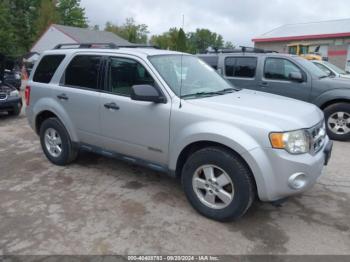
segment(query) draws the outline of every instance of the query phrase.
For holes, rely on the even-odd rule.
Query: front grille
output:
[[[0,94],[0,100],[4,100],[7,99],[7,94],[1,93]]]
[[[319,151],[320,151],[323,146],[325,142],[326,134],[325,124],[324,121],[321,121],[320,123],[313,127],[307,130],[310,136],[310,150],[311,154],[315,154]]]

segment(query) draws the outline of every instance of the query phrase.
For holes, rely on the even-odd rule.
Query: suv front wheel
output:
[[[350,140],[350,103],[337,103],[331,105],[327,107],[324,111],[326,122],[327,133],[331,139],[336,140],[345,141]]]
[[[46,156],[52,163],[57,165],[62,166],[66,165],[75,160],[77,156],[77,149],[74,148],[68,133],[62,123],[56,118],[47,118],[42,124],[40,128],[40,139],[42,148]]]
[[[220,147],[209,147],[200,150],[191,155],[185,163],[182,173],[182,181],[185,193],[189,201],[196,210],[203,215],[209,218],[220,221],[230,221],[241,217],[248,209],[251,205],[255,197],[254,182],[250,171],[242,160],[237,156],[228,150]]]

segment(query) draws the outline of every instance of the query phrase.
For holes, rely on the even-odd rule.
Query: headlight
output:
[[[21,79],[21,75],[18,73],[17,73],[14,75],[16,80],[17,80]]]
[[[309,136],[307,135],[306,131],[302,130],[299,130],[295,131],[280,133],[271,133],[270,136],[270,141],[273,148],[281,149],[285,149],[288,152],[292,154],[301,154],[309,152],[310,146]]]
[[[18,97],[19,96],[19,92],[16,90],[12,91],[11,91],[9,95],[12,97]]]

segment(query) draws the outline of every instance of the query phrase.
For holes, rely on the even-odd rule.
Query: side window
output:
[[[98,89],[98,79],[101,62],[102,58],[101,56],[85,55],[79,55],[74,57],[68,66],[64,75],[63,84],[67,86],[80,87],[94,89]]]
[[[255,77],[256,70],[257,64],[257,59],[253,57],[238,57],[232,58],[234,57],[228,57],[230,58],[226,58],[225,63],[226,76],[237,77],[247,78],[251,78]]]
[[[153,79],[146,69],[138,62],[134,60],[126,58],[113,58],[113,56],[110,60],[109,72],[108,77],[108,91],[109,91],[115,94],[126,96],[130,96],[130,90],[133,85],[140,85],[145,84],[154,85],[155,83]]]
[[[49,83],[51,80],[57,69],[65,57],[65,55],[46,55],[41,59],[39,64],[34,74],[33,79],[34,82],[45,83]]]
[[[289,80],[289,74],[293,72],[298,72],[302,74],[301,70],[295,65],[291,62],[285,59],[277,58],[267,58],[265,62],[264,73],[264,77],[268,79],[279,80]]]
[[[323,65],[318,63],[314,63],[315,65],[325,73],[328,75],[331,75],[332,73],[327,67]]]

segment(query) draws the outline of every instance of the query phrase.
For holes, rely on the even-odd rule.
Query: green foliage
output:
[[[80,6],[80,0],[59,0],[57,4],[57,11],[59,15],[60,21],[59,19],[59,24],[70,26],[79,27],[85,28],[88,27],[86,15],[85,17],[85,9]]]
[[[121,26],[115,25],[110,22],[107,22],[105,27],[105,31],[107,31],[112,32],[125,39],[132,43],[146,44],[148,39],[148,26],[144,24],[136,24],[136,23],[133,18],[127,18],[125,23]]]
[[[85,17],[85,10],[80,7],[80,1],[76,0],[0,0],[0,52],[2,52],[9,56],[20,56],[28,52],[39,35],[52,23],[82,27],[87,27],[87,21]]]
[[[172,28],[168,31],[160,35],[153,35],[150,40],[150,43],[158,46],[162,49],[176,50],[186,52],[192,53],[196,53],[204,51],[209,47],[218,48],[222,48],[224,45],[223,37],[222,36],[207,29],[198,29],[194,32],[191,32],[186,35],[182,29],[178,30],[177,28]],[[233,46],[231,42],[226,42],[228,43]]]
[[[233,43],[229,41],[225,42],[224,48],[225,47],[226,48],[233,49],[234,47]]]
[[[196,31],[188,34],[188,48],[189,52],[194,53],[202,52],[206,50],[209,47],[218,48],[222,48],[224,44],[223,37],[219,34],[212,32],[208,29],[196,29]]]
[[[177,50],[177,45],[176,47],[177,41],[177,39],[179,34],[179,30],[176,28],[170,28],[169,31],[162,33],[164,34],[158,35],[153,35],[150,40],[150,43],[159,47],[162,49],[173,50]]]
[[[15,53],[15,49],[13,43],[15,42],[15,38],[14,33],[15,29],[11,23],[9,9],[9,5],[4,2],[0,2],[0,53],[8,53],[12,54]]]
[[[57,10],[54,2],[50,0],[41,0],[40,6],[39,6],[37,14],[37,18],[35,22],[37,37],[41,37],[40,36],[51,24],[60,22],[59,21],[59,14]]]
[[[177,51],[185,52],[187,51],[187,47],[186,45],[187,39],[185,34],[182,28],[180,28],[176,41],[176,47]]]

